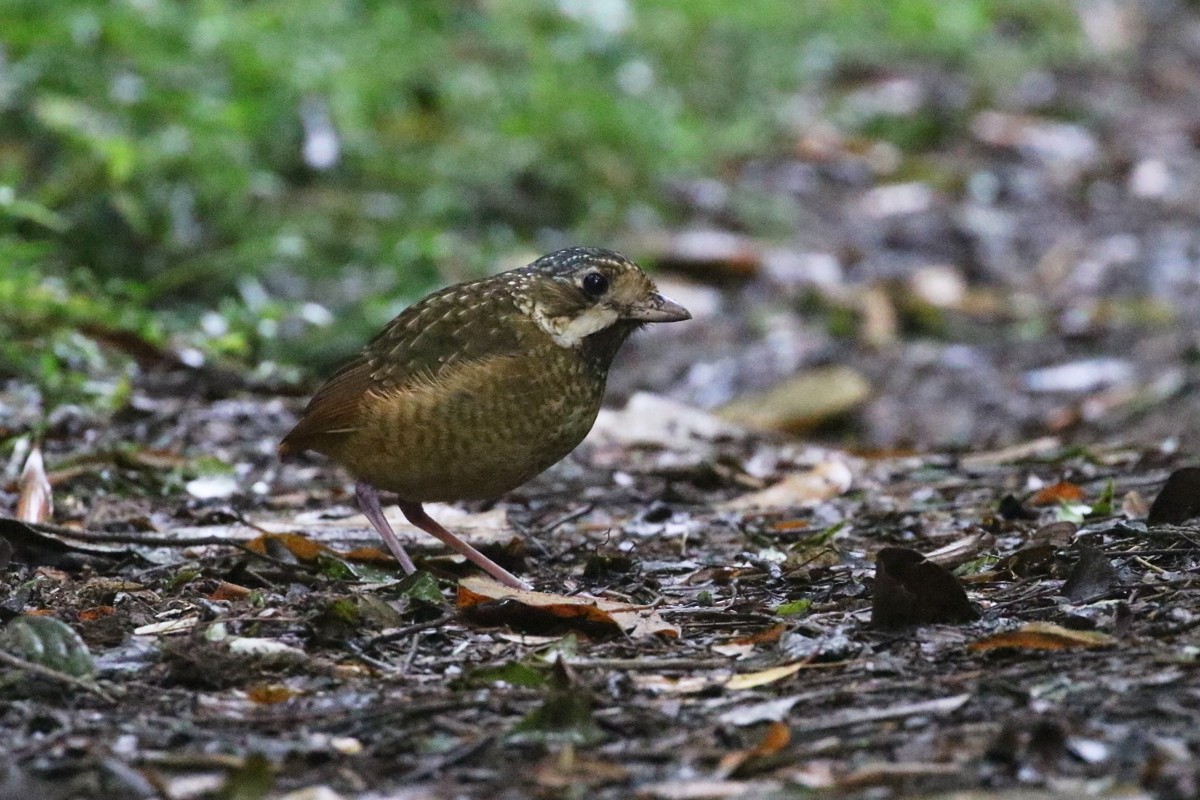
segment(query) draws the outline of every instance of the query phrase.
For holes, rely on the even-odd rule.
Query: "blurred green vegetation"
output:
[[[120,0],[0,0],[0,374],[35,376],[62,399],[81,394],[92,353],[77,332],[88,319],[250,364],[271,360],[321,366],[350,351],[374,328],[434,284],[478,275],[500,263],[571,242],[604,243],[623,231],[672,223],[675,212],[662,200],[667,179],[715,174],[738,157],[768,153],[786,144],[796,91],[835,82],[847,69],[884,67],[898,60],[929,60],[998,83],[1076,51],[1077,17],[1072,5],[1054,0],[756,0],[734,4],[720,0],[445,0],[288,2]],[[940,134],[920,122],[892,126],[905,147]]]

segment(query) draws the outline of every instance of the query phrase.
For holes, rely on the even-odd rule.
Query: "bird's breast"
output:
[[[577,352],[549,342],[528,352],[464,362],[443,370],[436,377],[399,388],[371,392],[363,399],[362,425],[339,445],[339,453],[329,453],[358,477],[399,494],[404,499],[418,502],[492,498],[515,488],[563,458],[586,436],[596,417],[604,391],[605,374]]]

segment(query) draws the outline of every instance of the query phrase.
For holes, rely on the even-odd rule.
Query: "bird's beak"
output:
[[[671,322],[691,319],[691,313],[680,304],[656,292],[652,292],[646,299],[632,305],[621,314],[622,319],[644,322]]]

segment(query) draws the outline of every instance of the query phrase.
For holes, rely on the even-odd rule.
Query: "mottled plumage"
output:
[[[315,394],[297,425],[281,442],[281,454],[315,449],[342,464],[360,481],[360,500],[369,505],[372,487],[396,492],[406,514],[419,512],[421,502],[495,498],[535,476],[565,456],[587,435],[598,413],[611,360],[627,337],[645,322],[687,319],[687,311],[656,293],[653,282],[634,263],[606,249],[573,248],[548,255],[523,268],[437,291],[406,309]]]

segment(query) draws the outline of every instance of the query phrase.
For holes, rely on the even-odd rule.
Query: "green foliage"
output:
[[[316,364],[336,358],[413,297],[439,282],[476,275],[518,250],[532,252],[569,241],[605,242],[618,232],[668,214],[658,201],[666,178],[713,173],[724,160],[769,150],[789,129],[789,100],[808,82],[830,80],[845,65],[886,65],[898,58],[931,58],[997,75],[1073,50],[1074,12],[1054,0],[900,0],[890,3],[844,0],[717,2],[535,0],[283,3],[279,0],[168,3],[155,0],[75,0],[59,3],[6,0],[0,14],[0,296],[32,290],[34,315],[69,311],[60,328],[90,316],[160,337],[181,332],[209,352],[250,361],[297,356]],[[65,385],[45,359],[3,352],[0,371],[39,374]],[[938,136],[927,119],[914,126],[865,120],[902,142]],[[0,325],[28,335],[28,309],[3,306]],[[32,340],[33,352],[54,354],[59,333]],[[197,320],[215,311],[223,322],[196,336]],[[59,385],[62,397],[86,394],[80,387]],[[327,311],[356,310],[332,325]]]
[[[802,598],[797,600],[788,602],[781,604],[774,609],[775,614],[782,617],[799,616],[806,614],[812,606],[812,599]]]
[[[90,676],[94,668],[92,656],[87,646],[73,628],[56,618],[45,616],[18,616],[0,629],[0,650],[30,662],[51,668],[76,677]]]
[[[497,682],[503,682],[513,686],[518,686],[526,688],[541,688],[547,685],[548,681],[545,671],[526,663],[518,662],[507,662],[503,664],[483,666],[470,671],[462,682],[464,686],[487,686]]]

